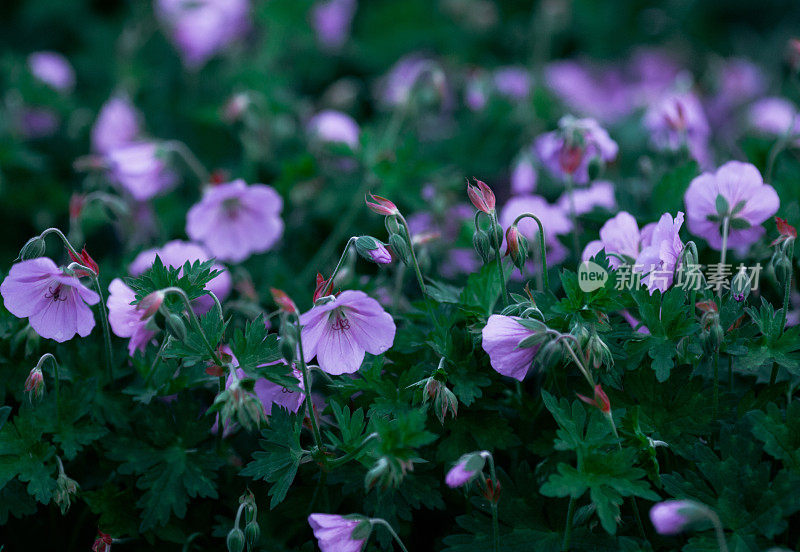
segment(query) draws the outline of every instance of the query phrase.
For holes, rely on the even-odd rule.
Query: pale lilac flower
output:
[[[658,533],[664,535],[670,535],[677,534],[683,531],[697,516],[694,512],[697,508],[695,504],[691,501],[683,500],[668,500],[654,505],[650,511],[650,518],[653,525]]]
[[[500,225],[504,228],[508,228],[519,215],[528,212],[536,216],[541,220],[545,233],[547,252],[548,264],[557,264],[566,258],[567,251],[559,242],[557,236],[567,234],[572,230],[572,222],[568,215],[558,206],[550,204],[540,196],[530,195],[516,196],[508,200],[501,210],[499,216]],[[538,239],[539,228],[536,222],[529,218],[524,218],[518,224],[519,232],[530,240]]]
[[[731,58],[716,64],[714,77],[716,92],[710,103],[709,112],[714,115],[712,119],[720,123],[725,123],[722,118],[730,114],[730,110],[760,96],[766,90],[766,81],[763,73],[760,68],[747,59],[739,58]]]
[[[112,97],[104,103],[91,130],[91,137],[92,149],[98,153],[105,154],[119,147],[131,144],[135,142],[140,133],[140,115],[126,96],[120,95]]]
[[[621,211],[614,217],[606,221],[600,230],[600,240],[591,241],[585,248],[582,255],[582,260],[587,260],[595,256],[600,250],[629,258],[632,262],[638,257],[644,244],[648,244],[656,224],[649,225],[648,232],[640,231],[636,220],[629,212]],[[617,269],[623,262],[613,256],[609,256],[608,260],[611,267]]]
[[[58,53],[50,51],[42,51],[33,53],[28,56],[28,65],[30,70],[34,77],[56,90],[66,92],[72,90],[75,85],[75,75],[74,70],[67,59],[62,55]]]
[[[266,251],[273,247],[282,235],[284,226],[280,216],[283,205],[282,197],[271,187],[261,184],[247,185],[243,180],[239,179],[229,183],[217,185],[207,189],[200,202],[194,205],[188,212],[186,230],[189,237],[204,244],[210,253],[218,259],[237,263],[243,261],[253,254]]]
[[[200,245],[180,240],[172,240],[159,248],[155,248],[141,252],[128,267],[129,273],[133,276],[138,276],[151,268],[158,255],[165,267],[180,268],[187,262],[193,263],[197,261],[204,262],[211,259],[211,255]],[[232,278],[229,271],[222,264],[216,263],[212,265],[212,269],[221,271],[218,275],[207,284],[205,289],[215,294],[220,301],[225,301],[232,288]],[[207,312],[213,304],[213,298],[204,295],[195,300],[195,311],[202,313]]]
[[[194,0],[190,2],[183,0],[159,0],[156,4],[156,14],[161,22],[167,27],[171,38],[179,50],[186,66],[190,68],[198,68],[215,55],[246,34],[250,26],[250,0]]]
[[[27,317],[32,328],[42,337],[61,342],[71,339],[76,333],[82,337],[88,336],[95,324],[93,313],[89,306],[99,302],[99,295],[82,284],[77,277],[66,274],[49,258],[39,257],[14,264],[9,273],[0,286],[5,308],[15,316],[21,318]]]
[[[519,345],[524,339],[536,334],[535,330],[528,329],[520,324],[520,318],[502,315],[491,315],[482,331],[482,346],[485,352],[489,355],[492,368],[500,374],[522,381],[531,367],[534,358],[538,350],[539,346],[519,348]]]
[[[359,127],[356,121],[347,114],[339,111],[331,110],[323,110],[312,117],[308,124],[308,130],[310,135],[321,142],[332,143],[344,143],[354,150],[358,148],[359,144]]]
[[[452,468],[447,473],[445,479],[446,484],[451,488],[456,488],[462,486],[470,481],[477,474],[482,471],[485,464],[485,458],[479,453],[469,453],[462,456]]]
[[[701,104],[697,96],[690,92],[683,93],[670,93],[650,105],[644,117],[644,124],[651,136],[651,142],[658,150],[677,151],[685,145],[693,157],[702,165],[707,166],[710,161],[710,154],[708,150],[709,126]]]
[[[616,205],[614,193],[614,187],[612,183],[607,181],[595,181],[589,187],[573,190],[572,197],[576,214],[580,215],[588,213],[598,207],[609,210],[615,209]],[[570,207],[570,201],[569,194],[566,192],[558,199],[557,204],[564,212],[569,213]]]
[[[117,147],[106,153],[105,158],[109,171],[110,178],[125,189],[135,200],[142,201],[150,199],[172,186],[176,180],[175,175],[166,165],[166,154],[160,148],[159,144],[155,142],[139,142]]]
[[[529,156],[525,155],[517,160],[513,167],[511,175],[511,191],[515,194],[531,194],[536,188],[538,176],[532,160]]]
[[[726,216],[729,220],[728,247],[744,250],[766,233],[761,224],[776,213],[780,204],[779,196],[770,185],[764,183],[760,173],[753,164],[731,161],[721,166],[715,173],[706,172],[693,179],[685,195],[685,200],[688,228],[690,232],[705,239],[713,249],[722,250],[722,221]],[[722,197],[727,210],[723,213],[718,212],[718,197]]]
[[[748,120],[750,127],[760,133],[772,136],[780,136],[790,133],[800,133],[800,119],[797,108],[788,100],[778,97],[768,97],[755,102],[749,109]]]
[[[516,100],[524,100],[529,96],[532,85],[532,78],[528,71],[520,67],[509,66],[496,69],[493,74],[493,79],[494,87],[500,95]]]
[[[352,21],[356,8],[356,0],[326,0],[316,4],[312,9],[311,20],[318,42],[322,48],[330,50],[338,50],[344,45],[349,36]]]
[[[571,60],[562,60],[548,64],[545,69],[545,83],[564,103],[569,109],[582,115],[592,117],[605,122],[614,122],[629,114],[635,107],[631,100],[631,94],[619,71],[612,67],[606,66],[594,68],[582,62]]]
[[[395,324],[391,316],[383,310],[379,303],[361,291],[347,290],[326,303],[316,305],[300,316],[300,322],[303,326],[301,336],[305,360],[309,361],[316,356],[321,369],[332,375],[356,372],[360,367],[366,352],[375,355],[382,354],[393,345],[396,329]]]
[[[433,61],[418,54],[410,54],[399,59],[379,84],[379,99],[385,105],[391,107],[407,104],[410,100],[414,89],[429,81],[434,91],[440,98],[445,99],[449,94],[442,69]]]
[[[109,285],[109,296],[107,301],[108,311],[108,319],[113,333],[119,337],[129,338],[128,349],[129,353],[132,357],[137,349],[143,351],[156,333],[147,327],[149,319],[143,319],[143,311],[132,304],[135,299],[135,292],[119,278],[115,278]]]
[[[534,146],[537,153],[544,166],[555,176],[562,179],[571,177],[575,183],[584,184],[589,181],[588,169],[589,163],[595,160],[605,163],[609,163],[615,160],[618,152],[618,145],[613,141],[605,130],[593,119],[577,119],[571,116],[564,116],[559,122],[559,126],[557,130],[540,135],[536,140]]]
[[[260,378],[255,381],[253,392],[264,408],[264,412],[267,417],[271,414],[273,403],[291,412],[296,413],[300,408],[305,398],[305,394],[301,391],[303,384],[303,377],[301,372],[293,364],[292,369],[292,375],[299,381],[299,388],[288,389],[265,378]],[[247,374],[241,369],[237,367],[237,376],[240,380],[246,378]],[[226,383],[226,389],[232,385],[233,381],[233,376],[229,373]],[[233,365],[238,367],[238,362],[234,356]]]
[[[675,219],[668,213],[663,214],[654,229],[648,245],[644,246],[636,261],[635,269],[647,275],[640,281],[647,287],[651,294],[657,289],[664,293],[673,283],[675,271],[679,266],[684,246],[679,236],[679,232],[684,220],[684,213],[679,211]]]
[[[360,552],[366,544],[366,539],[353,539],[353,533],[358,526],[367,520],[355,518],[351,518],[330,514],[313,513],[307,518],[317,540],[321,552]]]

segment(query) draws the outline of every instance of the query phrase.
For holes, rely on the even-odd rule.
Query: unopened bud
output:
[[[396,217],[394,216],[389,216],[384,219],[385,224],[388,234],[393,234],[400,233],[401,226]]]
[[[488,235],[484,230],[477,228],[473,235],[473,245],[476,251],[482,260],[484,264],[488,263],[490,258],[491,248]]]
[[[248,549],[254,549],[260,537],[260,529],[259,524],[255,521],[251,521],[246,524],[245,529],[245,537]]]
[[[37,366],[31,370],[25,382],[24,387],[25,392],[27,392],[31,402],[38,401],[44,394],[45,387],[43,375],[41,369]]]
[[[66,476],[62,470],[57,479],[57,483],[56,490],[54,494],[54,501],[60,508],[62,515],[66,514],[71,504],[71,497],[76,494],[78,487],[78,483]]]
[[[141,299],[137,305],[137,310],[141,312],[140,320],[144,320],[154,315],[159,309],[163,303],[165,295],[161,290],[150,293],[142,299]]]
[[[234,527],[228,534],[226,539],[227,547],[228,552],[242,552],[244,548],[245,544],[245,536],[241,529]]]
[[[527,259],[529,246],[527,239],[519,231],[516,225],[511,225],[506,232],[506,256],[510,256],[516,267],[522,270]]]
[[[44,255],[46,247],[45,240],[38,236],[37,237],[31,238],[22,248],[19,254],[19,260],[28,260],[40,257]]]
[[[282,338],[280,345],[281,354],[284,360],[289,364],[293,363],[295,359],[296,341],[294,344],[291,339]]]
[[[792,271],[792,263],[786,254],[779,249],[772,257],[772,262],[776,277],[781,284],[785,286],[791,277]]]
[[[362,236],[357,238],[355,244],[357,253],[367,260],[379,264],[388,264],[392,262],[392,257],[385,245],[376,239],[370,236]]]
[[[738,302],[743,302],[749,294],[751,289],[750,281],[743,268],[732,278],[730,290],[731,296]]]
[[[174,313],[168,313],[164,320],[168,331],[177,341],[184,341],[187,337],[187,329],[181,317]]]
[[[391,234],[389,238],[389,245],[400,260],[406,265],[411,266],[412,262],[410,249],[407,240],[403,238],[400,234]]]

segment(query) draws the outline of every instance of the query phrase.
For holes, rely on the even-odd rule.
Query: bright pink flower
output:
[[[28,318],[31,326],[40,336],[62,342],[71,339],[76,333],[82,337],[88,336],[95,324],[93,313],[89,306],[99,302],[99,295],[82,284],[77,277],[65,274],[51,259],[44,257],[32,259],[14,264],[0,287],[6,309],[19,318]]]
[[[491,315],[482,331],[482,346],[485,352],[489,355],[492,368],[500,374],[522,381],[530,368],[539,346],[519,348],[519,344],[525,339],[537,333],[521,325],[518,317],[499,315]]]
[[[154,142],[138,142],[120,146],[109,151],[104,156],[109,169],[110,178],[128,192],[138,201],[144,201],[152,198],[172,186],[175,181],[175,174],[168,169],[165,158],[165,153],[161,151],[159,143]]]
[[[33,53],[28,56],[28,65],[30,70],[34,77],[56,90],[61,91],[69,91],[73,89],[75,85],[75,75],[74,70],[67,59],[62,55],[58,53],[50,51],[43,51]]]
[[[356,528],[366,520],[354,518],[349,518],[338,515],[314,513],[307,518],[317,540],[321,552],[360,552],[366,544],[366,539],[353,539],[352,535]]]
[[[132,276],[138,276],[151,268],[157,255],[165,266],[173,268],[181,268],[186,262],[207,261],[212,256],[200,245],[180,240],[172,240],[160,248],[156,248],[144,251],[137,256],[127,269]],[[211,267],[222,272],[206,285],[206,289],[215,294],[220,301],[224,301],[230,293],[232,286],[232,279],[230,273],[223,265],[216,263]],[[208,296],[201,296],[195,302],[195,311],[202,313],[208,311],[213,304],[213,299]]]
[[[721,166],[715,173],[707,172],[693,179],[685,195],[685,200],[688,228],[692,233],[705,239],[713,249],[720,250],[722,245],[722,229],[724,216],[729,219],[728,247],[745,250],[765,233],[762,223],[777,212],[780,201],[775,190],[764,182],[757,168],[751,164],[735,161],[731,161]],[[719,212],[719,208],[723,208],[725,213]]]
[[[684,220],[684,213],[679,211],[675,219],[668,213],[663,214],[653,231],[649,244],[645,245],[636,260],[636,270],[648,275],[640,280],[647,287],[651,294],[658,288],[663,294],[673,283],[675,271],[679,266],[684,246],[679,236],[679,232]]]
[[[114,334],[123,338],[129,338],[128,349],[129,353],[132,357],[137,349],[143,351],[156,333],[147,327],[149,318],[144,316],[145,311],[132,304],[135,299],[135,292],[119,278],[115,278],[109,285],[109,296],[107,302],[109,323]]]
[[[91,137],[92,149],[101,154],[106,154],[117,148],[134,143],[140,134],[140,115],[125,95],[113,96],[104,103],[91,130]]]
[[[347,290],[328,302],[316,306],[300,316],[300,322],[303,326],[301,336],[305,360],[310,361],[315,355],[323,371],[335,375],[356,372],[361,366],[366,352],[375,355],[382,354],[392,346],[396,330],[395,324],[391,316],[383,310],[379,303],[361,291]]]
[[[239,179],[228,183],[208,188],[200,202],[194,205],[187,214],[186,230],[189,237],[204,244],[210,253],[219,260],[237,263],[243,261],[253,254],[267,251],[277,243],[283,232],[284,226],[280,216],[283,205],[282,197],[271,187],[261,184],[247,185],[243,180]]]

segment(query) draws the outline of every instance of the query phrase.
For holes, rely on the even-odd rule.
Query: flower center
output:
[[[237,218],[240,212],[241,204],[239,198],[227,198],[222,203],[222,208],[228,218],[234,219]]]
[[[337,309],[332,315],[332,320],[331,329],[335,331],[346,331],[350,329],[350,324],[343,310],[344,309]]]
[[[58,284],[48,286],[48,291],[45,295],[45,298],[51,299],[54,301],[67,301],[67,294],[62,283],[56,283]]]

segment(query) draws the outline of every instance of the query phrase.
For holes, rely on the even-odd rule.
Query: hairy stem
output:
[[[296,313],[294,316],[297,333],[297,343],[298,349],[297,362],[299,363],[301,371],[303,375],[303,381],[305,397],[305,402],[312,427],[312,431],[316,447],[319,452],[323,452],[324,449],[315,410],[314,411],[311,392],[310,373],[304,358],[302,339],[302,329],[300,324],[299,317]]]
[[[535,214],[525,212],[517,217],[512,224],[512,226],[517,225],[523,218],[531,218],[536,222],[539,228],[539,242],[542,258],[542,273],[544,289],[545,291],[549,289],[549,284],[547,263],[546,250],[546,243],[545,234],[542,222]]]

